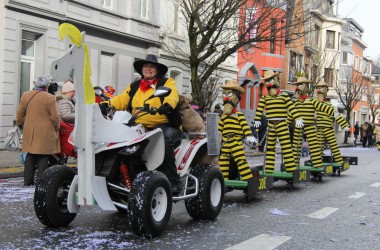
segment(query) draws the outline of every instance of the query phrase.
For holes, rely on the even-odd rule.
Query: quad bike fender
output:
[[[110,197],[107,187],[107,185],[105,177],[99,176],[92,176],[91,181],[93,189],[93,194],[97,204],[104,210],[109,211],[117,211],[117,210]]]
[[[182,140],[181,145],[175,150],[176,164],[178,173],[182,176],[186,174],[191,163],[194,158],[197,154],[199,149],[204,145],[207,144],[207,138],[202,139]]]
[[[70,187],[67,199],[67,206],[70,213],[78,213],[79,211],[79,206],[76,201],[76,194],[78,191],[78,175],[75,175],[70,186]]]
[[[146,166],[148,170],[154,170],[161,165],[164,159],[165,149],[165,144],[164,137],[163,133],[161,129],[158,128],[143,134],[137,137],[128,143],[127,146],[132,146],[140,143],[145,140],[149,141],[146,147],[142,156],[143,160],[146,162]]]

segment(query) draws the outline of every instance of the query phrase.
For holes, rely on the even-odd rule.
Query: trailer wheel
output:
[[[199,183],[199,192],[197,196],[189,199],[185,200],[185,205],[188,213],[193,219],[211,220],[215,219],[219,214],[222,208],[224,197],[224,180],[221,172],[219,168],[213,165],[198,165],[191,168],[190,174],[194,175],[198,179]],[[190,185],[195,181],[189,179]]]
[[[157,237],[163,232],[170,218],[172,207],[172,196],[170,184],[166,176],[162,173],[158,171],[144,171],[137,176],[133,183],[130,195],[128,199],[128,220],[132,229],[136,234],[148,237]]]
[[[76,216],[76,213],[71,213],[68,211],[67,202],[68,194],[70,186],[75,175],[75,171],[67,166],[53,166],[45,170],[36,186],[34,197],[34,208],[37,216],[41,223],[49,227],[62,227],[66,226],[72,222]]]

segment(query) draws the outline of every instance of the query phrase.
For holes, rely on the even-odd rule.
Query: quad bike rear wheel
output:
[[[219,168],[213,165],[197,165],[191,168],[190,174],[194,175],[198,179],[199,183],[199,194],[195,197],[185,200],[185,205],[188,213],[191,217],[195,219],[208,220],[212,220],[216,218],[219,214],[222,208],[224,197],[224,180],[221,172]],[[190,178],[189,185],[193,184],[193,182]]]
[[[165,175],[158,171],[144,171],[139,174],[134,181],[132,187],[128,200],[128,220],[132,229],[136,234],[148,237],[156,237],[163,233],[170,218],[172,207],[172,195],[169,181]]]
[[[41,223],[49,227],[62,227],[66,226],[72,222],[76,216],[76,213],[70,213],[68,210],[67,203],[68,193],[73,179],[75,175],[75,171],[73,169],[66,166],[58,165],[60,166],[53,166],[44,171],[38,183],[37,183],[34,195],[34,208],[37,216]]]

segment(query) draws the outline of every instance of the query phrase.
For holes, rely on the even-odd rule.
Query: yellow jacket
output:
[[[172,89],[170,95],[164,98],[163,103],[161,103],[161,98],[156,97],[151,99],[146,102],[146,104],[149,104],[151,108],[154,107],[159,108],[162,104],[167,103],[171,105],[174,109],[177,105],[179,100],[179,94],[176,85],[175,80],[169,77],[164,86]],[[151,128],[159,124],[168,123],[167,115],[161,115],[157,113],[154,115],[147,114],[140,117],[136,120],[136,123],[141,124],[147,128]],[[117,110],[125,110],[129,102],[130,96],[129,94],[131,90],[131,84],[129,84],[126,89],[123,93],[114,97],[110,101],[110,105]],[[155,89],[152,88],[144,92],[138,89],[134,96],[131,104],[132,108],[132,114],[135,114],[136,108],[144,106],[144,101],[154,93]]]

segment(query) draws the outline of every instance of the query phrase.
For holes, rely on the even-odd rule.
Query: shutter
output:
[[[102,52],[101,54],[100,78],[100,87],[104,88],[106,86],[111,85],[112,87],[113,83],[112,79],[113,65],[113,54],[107,53]]]

